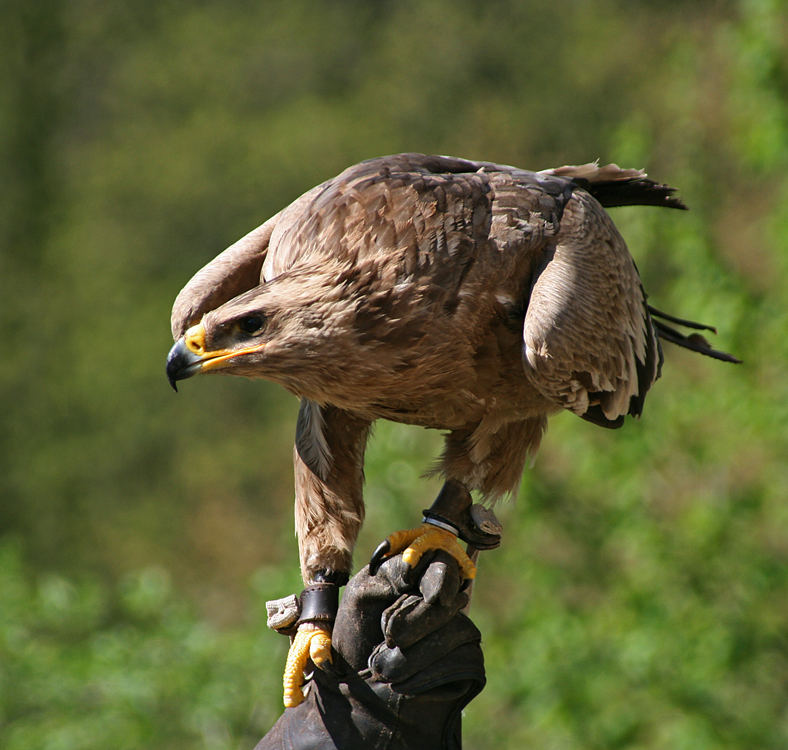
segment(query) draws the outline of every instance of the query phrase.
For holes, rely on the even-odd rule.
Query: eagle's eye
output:
[[[264,325],[265,321],[263,316],[259,314],[253,314],[242,317],[238,321],[238,327],[244,334],[253,335],[260,333]]]

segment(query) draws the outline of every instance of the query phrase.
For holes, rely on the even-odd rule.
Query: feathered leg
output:
[[[352,550],[364,516],[363,493],[363,457],[371,423],[332,407],[321,407],[304,399],[299,413],[294,454],[296,500],[295,505],[295,523],[298,537],[302,576],[306,587],[301,596],[302,610],[297,632],[290,648],[284,678],[284,702],[286,707],[298,705],[302,700],[303,670],[310,657],[316,666],[331,660],[331,633],[338,599],[337,588],[346,582],[351,568]]]
[[[435,472],[462,483],[470,490],[479,490],[486,499],[494,500],[505,495],[515,495],[519,486],[526,460],[536,453],[547,424],[545,415],[501,424],[491,420],[483,420],[473,429],[453,431],[446,436],[445,447]]]
[[[371,424],[335,407],[320,407],[310,401],[303,401],[299,414],[294,455],[295,477],[295,522],[299,543],[302,576],[305,583],[311,583],[325,573],[350,573],[353,546],[364,517],[363,488],[363,458]]]

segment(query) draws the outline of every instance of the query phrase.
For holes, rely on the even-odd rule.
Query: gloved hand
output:
[[[366,567],[349,582],[339,607],[333,631],[334,661],[313,673],[307,698],[299,706],[287,709],[255,750],[411,750],[415,748],[460,749],[460,711],[483,689],[485,681],[479,631],[460,610],[468,603],[457,563],[447,553],[439,552],[410,569],[398,554],[384,562],[373,577]]]

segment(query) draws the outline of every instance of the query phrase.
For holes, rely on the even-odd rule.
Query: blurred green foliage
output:
[[[785,748],[788,740],[788,239],[788,16],[781,0],[679,2],[350,2],[118,2],[5,0],[0,28],[0,291],[4,345],[0,368],[4,428],[0,433],[0,747],[250,748],[277,716],[285,643],[263,629],[263,601],[298,588],[290,457],[296,402],[273,385],[220,378],[190,380],[176,399],[163,375],[170,301],[197,267],[308,188],[362,158],[404,150],[446,153],[537,168],[599,159],[637,167],[680,187],[691,213],[618,208],[615,213],[656,307],[719,326],[718,344],[746,360],[736,369],[667,346],[663,379],[649,396],[644,418],[611,434],[565,414],[554,419],[535,467],[525,475],[519,499],[498,509],[506,528],[503,548],[483,556],[472,612],[483,632],[489,683],[465,714],[466,745],[475,748]],[[439,449],[439,435],[382,423],[367,459],[368,518],[359,545],[360,560],[387,531],[411,524],[438,488],[419,476]]]

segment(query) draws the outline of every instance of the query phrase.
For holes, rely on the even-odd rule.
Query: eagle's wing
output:
[[[258,285],[270,238],[279,218],[277,214],[230,246],[196,273],[178,295],[173,305],[171,324],[173,338],[178,339],[188,327],[198,322],[204,314],[218,307],[225,302]]]
[[[555,241],[545,248],[541,266],[536,270],[524,322],[524,364],[527,377],[538,390],[557,404],[596,424],[609,427],[620,427],[626,414],[639,415],[646,392],[659,375],[662,356],[637,270],[622,238],[602,206],[584,190],[576,190],[566,205]]]

